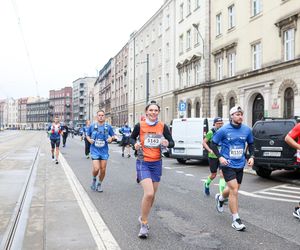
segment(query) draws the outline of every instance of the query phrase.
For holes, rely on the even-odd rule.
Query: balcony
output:
[[[84,98],[84,96],[82,95],[78,98],[81,100],[85,99]]]
[[[83,104],[79,104],[79,108],[80,107],[82,108],[86,106]]]

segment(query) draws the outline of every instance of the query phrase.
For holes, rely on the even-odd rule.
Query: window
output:
[[[159,77],[158,80],[158,87],[159,93],[162,93],[163,91],[163,89],[161,77]]]
[[[192,110],[191,104],[192,103],[188,102],[187,107],[187,117],[190,118],[191,118],[191,108]]]
[[[154,27],[152,30],[152,35],[151,33],[152,38],[152,42],[156,41],[155,40],[155,35],[156,33]]]
[[[200,63],[198,62],[199,63],[195,63],[194,69],[195,77],[194,75],[195,83],[195,84],[199,84],[200,82]]]
[[[216,61],[216,66],[217,80],[222,80],[223,76],[223,61],[222,57],[218,57]]]
[[[197,101],[195,107],[195,117],[200,117],[200,103],[201,102]]]
[[[166,56],[166,61],[169,61],[170,57],[170,48],[169,43],[166,43],[166,54],[165,58]]]
[[[228,8],[228,25],[229,29],[233,28],[235,25],[235,7],[236,6],[232,5]]]
[[[168,121],[169,121],[169,109],[167,106],[165,109],[165,120],[164,118],[165,122]]]
[[[159,23],[159,27],[158,36],[161,36],[162,34],[162,23]]]
[[[217,116],[219,117],[223,117],[223,106],[222,99],[219,99],[217,105]]]
[[[191,69],[190,64],[188,67],[187,65],[186,72],[186,85],[189,86],[190,86],[191,82]]]
[[[183,36],[182,34],[179,38],[179,53],[182,54],[183,52]]]
[[[222,30],[221,32],[221,13],[217,15],[216,18],[216,34],[217,36],[221,34]]]
[[[284,118],[290,118],[294,116],[294,93],[293,89],[289,87],[289,88],[286,89],[284,93]]]
[[[184,12],[183,11],[183,6],[184,8],[183,4],[183,2],[180,6],[180,10],[178,11],[180,11],[179,16],[180,16],[180,20],[178,21],[182,21],[183,19]]]
[[[200,0],[195,0],[195,9],[196,9],[200,7]]]
[[[170,26],[170,16],[168,13],[166,16],[166,28],[167,30]]]
[[[170,80],[169,73],[166,74],[166,79],[165,80],[166,82],[165,87],[165,91],[171,90],[170,89]]]
[[[293,29],[289,29],[284,32],[284,61],[293,60],[295,56],[295,45],[294,47],[295,42],[294,40],[295,30]]]
[[[189,30],[187,31],[186,44],[186,48],[188,51],[191,47],[191,30]]]
[[[235,101],[234,97],[231,97],[229,100],[229,110],[233,107],[235,106]]]
[[[162,63],[162,51],[163,50],[159,49],[158,58],[158,65],[161,65]]]
[[[252,16],[254,16],[258,15],[261,11],[261,1],[259,0],[252,0]]]
[[[229,77],[235,76],[235,53],[229,53],[228,56],[228,73]]]
[[[252,46],[252,69],[255,70],[260,69],[261,67],[261,43],[257,43],[253,45]]]
[[[191,0],[187,0],[187,16],[191,14]]]
[[[181,88],[183,85],[183,80],[182,73],[183,72],[179,71],[179,87]]]

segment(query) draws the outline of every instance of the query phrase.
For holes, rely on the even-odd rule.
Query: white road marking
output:
[[[185,172],[183,171],[176,171],[176,173],[183,174]]]
[[[273,197],[259,195],[254,193],[247,192],[245,191],[239,190],[239,193],[246,196],[256,198],[266,199],[279,201],[290,202],[295,203],[296,200],[290,199],[277,198]]]
[[[72,189],[77,201],[86,220],[95,241],[99,249],[121,249],[111,233],[101,217],[93,203],[90,199],[72,170],[65,159],[61,153],[60,155],[60,161],[64,171],[65,172]]]
[[[185,176],[194,177],[194,175],[192,174],[185,174]]]

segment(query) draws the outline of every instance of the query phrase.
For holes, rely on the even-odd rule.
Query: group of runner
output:
[[[228,199],[229,203],[229,208],[232,215],[232,222],[231,226],[238,231],[243,231],[246,227],[242,222],[238,212],[238,191],[242,182],[243,176],[243,170],[246,165],[252,167],[254,163],[254,141],[251,128],[243,124],[243,116],[244,112],[241,107],[237,106],[230,109],[230,122],[224,126],[221,116],[214,119],[214,126],[207,134],[203,141],[203,145],[209,153],[210,174],[204,184],[204,194],[210,196],[210,184],[216,178],[218,168],[220,173],[219,188],[219,192],[215,196],[217,211],[221,213],[224,211],[224,204]],[[148,238],[149,229],[148,218],[155,199],[156,194],[162,174],[162,167],[161,150],[166,147],[170,148],[174,147],[174,142],[167,125],[158,120],[160,109],[159,103],[152,101],[145,108],[146,119],[136,124],[132,132],[127,123],[119,131],[123,135],[122,148],[122,155],[124,158],[124,150],[128,147],[128,152],[127,156],[130,157],[130,145],[133,145],[137,153],[136,166],[136,172],[138,180],[143,189],[143,196],[141,204],[141,211],[138,220],[140,224],[140,230],[138,234],[139,238]],[[112,142],[116,138],[112,127],[105,122],[105,112],[101,110],[97,112],[96,121],[91,124],[87,120],[83,134],[85,142],[85,152],[87,159],[91,153],[92,165],[92,180],[91,189],[99,192],[103,192],[102,183],[105,177],[107,162],[109,155],[108,143]],[[287,135],[286,140],[289,145],[297,149],[300,162],[300,123]],[[54,148],[57,144],[56,133],[59,134],[60,129],[56,118],[50,129],[56,132],[51,134],[52,158],[54,158]],[[298,205],[293,212],[294,217],[300,218],[300,208]],[[56,161],[60,151],[56,150]],[[246,151],[250,153],[246,159]],[[298,138],[298,143],[293,140]]]

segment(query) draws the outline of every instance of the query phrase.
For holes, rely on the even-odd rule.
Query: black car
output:
[[[279,169],[292,170],[299,169],[299,165],[296,160],[296,150],[290,147],[285,141],[285,137],[290,130],[297,124],[298,120],[297,119],[263,118],[265,119],[256,122],[253,127],[254,144],[255,150],[254,155],[255,157],[253,169],[256,170],[257,175],[266,178],[270,176],[273,170],[281,170]]]

